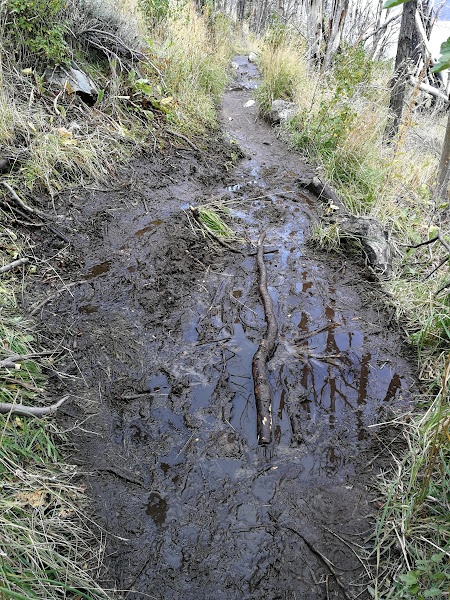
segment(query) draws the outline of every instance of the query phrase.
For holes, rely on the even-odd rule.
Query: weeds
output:
[[[224,239],[235,239],[236,234],[222,219],[219,214],[229,215],[230,211],[226,207],[218,205],[216,208],[199,208],[199,215],[201,219],[210,230],[218,236]]]
[[[181,128],[187,132],[204,131],[206,127],[218,127],[215,107],[221,96],[228,80],[227,70],[232,52],[232,44],[231,25],[227,18],[221,15],[212,16],[207,13],[199,15],[191,3],[187,3],[176,11],[172,11],[158,28],[154,30],[154,34],[159,42],[159,46],[156,50],[165,66],[164,75],[167,85],[168,93],[175,98],[174,113]]]
[[[449,426],[450,422],[447,388],[450,371],[450,358],[448,356],[439,395],[425,409],[424,413],[401,423],[408,450],[402,460],[395,465],[395,473],[384,473],[380,478],[380,486],[387,499],[378,523],[375,546],[380,568],[372,593],[373,597],[397,599],[423,598],[443,598],[448,592],[450,581],[450,529],[447,524],[450,507],[450,472],[449,468],[450,450]],[[381,568],[388,564],[392,565],[386,574],[381,574]]]

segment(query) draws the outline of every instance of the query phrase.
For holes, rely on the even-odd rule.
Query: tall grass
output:
[[[228,80],[228,70],[233,48],[233,37],[230,21],[224,15],[207,12],[199,14],[192,3],[188,2],[179,7],[175,6],[152,32],[158,41],[157,53],[164,65],[164,77],[167,84],[168,93],[173,94],[175,100],[174,111],[180,126],[187,131],[203,130],[207,127],[217,127],[217,114],[216,109]]]

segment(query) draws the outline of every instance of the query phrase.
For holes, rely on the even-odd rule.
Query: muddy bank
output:
[[[374,470],[374,424],[384,419],[388,411],[410,401],[414,388],[413,375],[397,332],[390,329],[377,288],[352,261],[316,253],[304,243],[315,218],[315,197],[302,186],[312,173],[258,117],[255,105],[247,106],[257,75],[255,68],[243,57],[237,57],[238,79],[224,97],[222,121],[232,149],[236,142],[247,155],[234,167],[229,154],[199,155],[181,144],[156,159],[142,158],[134,162],[121,184],[104,191],[83,190],[63,199],[59,208],[70,216],[73,252],[66,260],[71,279],[83,282],[42,309],[43,338],[61,341],[70,351],[51,380],[56,393],[71,392],[75,399],[60,412],[64,427],[72,429],[73,459],[84,471],[95,514],[106,532],[105,580],[128,599],[293,599],[344,598],[343,592],[318,556],[304,543],[304,537],[334,563],[350,593],[365,598],[363,570],[353,551],[364,543],[374,511],[366,485]],[[261,229],[268,229],[267,244],[279,251],[266,256],[269,284],[279,325],[278,343],[268,368],[273,397],[273,443],[264,450],[257,443],[251,360],[265,329],[264,315],[258,291],[255,256],[241,256],[213,246],[189,223],[188,206],[219,199],[230,209],[228,221],[242,239],[242,248],[255,243]]]

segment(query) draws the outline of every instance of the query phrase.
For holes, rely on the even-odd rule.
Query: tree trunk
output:
[[[450,112],[447,123],[446,133],[444,140],[444,144],[439,167],[437,185],[438,183],[438,192],[441,197],[445,198],[447,191],[449,183],[450,175]]]
[[[397,135],[400,126],[406,88],[406,84],[408,77],[408,62],[412,53],[413,37],[415,30],[415,12],[417,9],[417,0],[411,0],[403,5],[403,11],[397,51],[394,74],[391,80],[391,93],[389,109],[393,115],[393,120],[388,126],[386,132],[387,137],[391,139]]]
[[[320,63],[322,56],[323,28],[324,8],[324,0],[307,0],[306,4],[307,16],[308,55],[310,64],[312,66],[316,66]]]
[[[237,18],[238,22],[242,22],[244,20],[245,8],[245,0],[238,0],[237,5]]]
[[[346,15],[348,8],[349,0],[333,0],[332,13],[329,28],[329,34],[327,42],[325,57],[323,67],[326,68],[330,65],[332,58],[338,49],[340,43]]]

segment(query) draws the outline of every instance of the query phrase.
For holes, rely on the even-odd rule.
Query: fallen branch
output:
[[[63,292],[77,285],[81,284],[88,283],[87,281],[79,281],[73,282],[68,284],[64,287],[57,290],[46,298],[30,311],[30,315],[34,315],[43,307],[49,302],[62,292]]]
[[[8,403],[0,402],[0,414],[16,414],[32,416],[40,418],[40,417],[54,414],[60,405],[61,406],[70,396],[66,396],[57,402],[49,406],[45,407],[33,407],[20,404]]]
[[[39,353],[33,353],[21,355],[19,354],[12,355],[0,361],[0,368],[13,368],[14,370],[16,364],[40,357],[45,356],[53,355],[55,353],[51,351],[46,351]]]
[[[186,142],[191,148],[200,153],[200,151],[198,147],[185,136],[170,129],[166,129],[167,132],[173,136],[178,138]]]
[[[7,189],[14,200],[21,208],[30,214],[34,215],[35,216],[41,216],[41,214],[23,202],[12,187],[6,182],[5,181],[1,181],[0,183]]]
[[[301,338],[295,340],[297,344],[298,343],[302,342],[326,330],[336,327],[340,325],[340,323],[333,323],[318,329],[306,335]]]
[[[225,248],[232,252],[240,254],[244,254],[240,249],[236,249],[227,243],[218,236],[213,232],[211,230],[201,219],[199,209],[192,206],[189,206],[190,210],[195,221],[220,245]]]
[[[252,362],[252,369],[257,417],[257,435],[259,444],[264,445],[270,443],[271,439],[272,418],[271,417],[271,397],[266,365],[267,361],[274,351],[276,339],[278,331],[278,326],[273,307],[272,299],[267,289],[267,273],[264,261],[263,252],[263,244],[266,234],[266,230],[259,236],[257,248],[258,247],[257,261],[259,274],[259,290],[263,303],[267,327],[265,337],[261,340]]]
[[[2,274],[9,271],[10,270],[27,263],[29,262],[29,258],[22,258],[7,264],[0,268],[0,274]]]
[[[424,83],[419,82],[416,78],[411,75],[409,79],[410,85],[415,88],[418,87],[422,91],[437,98],[442,100],[446,103],[449,104],[449,97],[443,92],[431,85]]]

